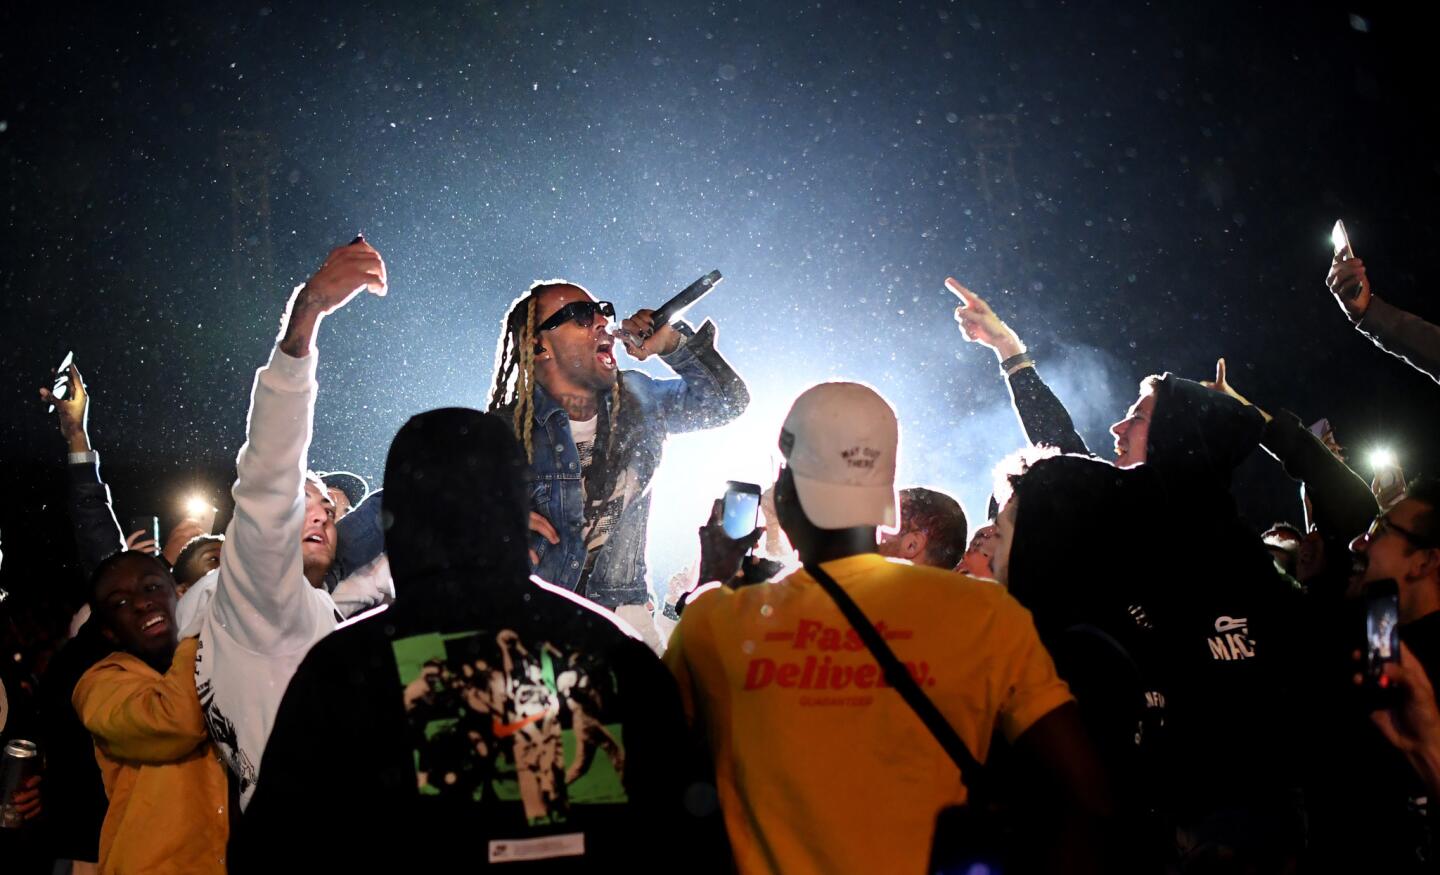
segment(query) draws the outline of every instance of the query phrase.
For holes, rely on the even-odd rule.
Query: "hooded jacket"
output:
[[[1149,495],[1145,533],[1162,552],[1146,608],[1163,634],[1172,681],[1168,713],[1177,744],[1186,754],[1175,763],[1179,787],[1185,787],[1186,802],[1201,811],[1211,806],[1233,807],[1288,791],[1296,782],[1291,756],[1295,715],[1289,694],[1296,678],[1297,630],[1303,623],[1299,591],[1278,571],[1259,537],[1244,524],[1229,490],[1235,469],[1258,445],[1265,423],[1259,412],[1198,383],[1166,374],[1158,383],[1145,463],[1135,469]],[[1233,776],[1247,788],[1243,797],[1226,776]]]
[[[73,691],[74,708],[85,726],[94,735],[95,757],[102,773],[109,803],[99,841],[100,873],[224,873],[229,819],[226,774],[208,735],[195,685],[194,670],[197,640],[185,639],[177,646],[169,670],[163,675],[130,653],[115,653],[99,662],[83,675]]]
[[[393,442],[386,465],[386,548],[396,584],[396,603],[349,622],[312,649],[286,691],[265,756],[264,778],[232,844],[231,873],[269,870],[277,846],[295,870],[353,871],[468,870],[504,862],[508,871],[604,871],[633,868],[641,849],[659,861],[693,853],[683,801],[692,774],[684,767],[685,725],[676,684],[650,650],[613,615],[570,593],[528,576],[528,505],[524,457],[504,420],[471,410],[447,409],[419,415],[406,424]],[[316,811],[332,822],[357,823],[383,813],[385,827],[355,842],[316,842],[313,823]]]
[[[1284,737],[1289,724],[1286,692],[1296,645],[1291,637],[1299,595],[1276,569],[1261,540],[1244,525],[1230,491],[1235,468],[1257,447],[1265,424],[1259,412],[1200,384],[1167,374],[1157,382],[1145,464],[1122,470],[1106,463],[1066,457],[1039,461],[1017,489],[1020,500],[1010,564],[1011,591],[1034,612],[1042,637],[1056,653],[1057,668],[1074,686],[1083,712],[1107,722],[1091,727],[1111,764],[1128,760],[1115,713],[1134,715],[1131,691],[1111,683],[1110,652],[1094,638],[1064,634],[1077,625],[1100,629],[1138,657],[1140,684],[1162,696],[1169,764],[1163,781],[1173,790],[1172,805],[1198,813],[1234,804],[1234,784],[1217,776],[1238,775],[1255,798],[1282,793],[1295,783]]]

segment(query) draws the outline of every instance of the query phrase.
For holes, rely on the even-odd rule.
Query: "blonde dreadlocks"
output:
[[[521,439],[528,460],[533,462],[533,405],[535,326],[536,300],[533,289],[514,303],[506,318],[506,323],[497,352],[496,374],[489,407],[489,412],[494,412],[508,404],[514,404],[513,425],[517,437]]]
[[[522,443],[528,461],[533,463],[534,363],[537,343],[536,330],[537,293],[555,285],[576,285],[563,280],[535,282],[527,292],[513,303],[506,316],[505,327],[497,349],[495,378],[488,410],[493,413],[509,404],[514,404],[512,421],[515,433]],[[612,457],[619,442],[616,438],[622,392],[620,374],[611,391],[610,436],[606,454]]]

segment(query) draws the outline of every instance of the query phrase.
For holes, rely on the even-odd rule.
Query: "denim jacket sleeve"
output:
[[[370,493],[358,506],[336,522],[337,536],[337,551],[335,567],[337,583],[372,562],[384,551],[384,537],[382,524],[383,502],[383,488]]]
[[[677,380],[656,380],[652,388],[666,433],[685,432],[721,426],[738,417],[748,406],[750,398],[746,384],[715,347],[717,329],[713,322],[706,320],[697,332],[682,322],[675,325],[686,338],[679,347],[661,359],[681,378]]]

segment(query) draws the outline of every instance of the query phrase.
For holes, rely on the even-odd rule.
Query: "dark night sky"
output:
[[[219,503],[232,478],[253,372],[266,357],[288,289],[361,228],[388,260],[391,297],[360,300],[323,326],[314,468],[349,468],[378,479],[390,437],[408,415],[436,405],[484,405],[500,314],[533,278],[568,276],[627,311],[653,305],[712,267],[727,281],[694,312],[721,324],[721,347],[753,385],[754,409],[728,430],[673,440],[659,478],[652,553],[658,582],[688,556],[698,521],[722,480],[767,478],[780,417],[807,383],[834,376],[868,380],[895,402],[904,428],[901,479],[949,488],[979,517],[993,464],[1022,441],[990,354],[960,341],[941,282],[950,273],[981,293],[1021,333],[1097,452],[1145,374],[1166,369],[1201,379],[1226,355],[1235,385],[1261,404],[1330,418],[1347,446],[1394,445],[1410,473],[1440,470],[1432,402],[1440,388],[1355,335],[1323,288],[1330,223],[1343,216],[1381,294],[1428,317],[1440,318],[1426,291],[1440,163],[1423,132],[1435,100],[1428,22],[1396,9],[1322,4],[881,3],[502,3],[410,4],[10,4],[0,15],[0,183],[6,203],[0,281],[0,473],[6,588],[24,594],[69,548],[61,508],[61,444],[34,391],[72,348],[95,396],[91,428],[123,518],[158,512],[169,524],[181,493],[202,483]],[[264,132],[272,157],[242,180],[269,186],[271,267],[266,275],[252,211],[244,211],[240,253],[223,140],[227,131]],[[1254,522],[1300,515],[1294,489],[1264,460],[1244,469],[1243,499]],[[977,118],[998,115],[1012,149],[984,150]]]

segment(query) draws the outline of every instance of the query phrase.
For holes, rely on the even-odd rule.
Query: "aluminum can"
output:
[[[13,829],[24,826],[25,822],[21,814],[14,804],[14,796],[25,782],[40,771],[40,762],[37,745],[32,741],[21,739],[13,739],[5,745],[0,765],[0,828]]]

